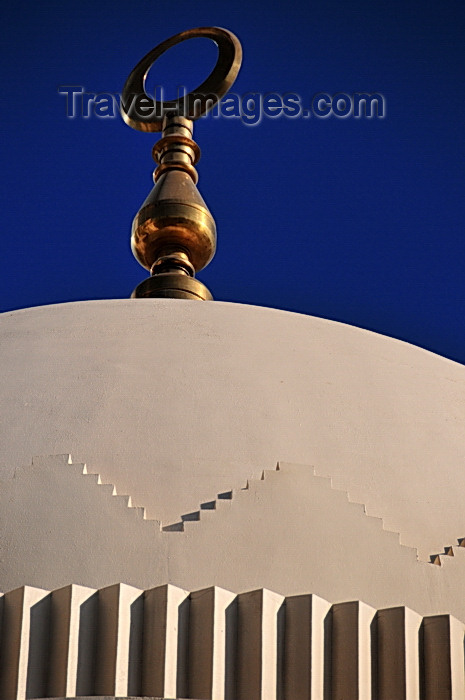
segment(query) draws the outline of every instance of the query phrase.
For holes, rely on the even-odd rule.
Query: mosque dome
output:
[[[175,35],[148,53],[131,73],[123,91],[124,121],[143,132],[163,131],[152,152],[158,164],[154,188],[133,220],[132,251],[151,275],[135,289],[132,300],[91,301],[23,309],[0,317],[1,410],[0,477],[0,700],[55,698],[188,698],[192,700],[463,700],[465,696],[465,522],[463,511],[465,440],[465,367],[409,344],[340,323],[272,309],[212,301],[210,291],[194,277],[215,254],[216,224],[196,186],[199,149],[193,138],[193,121],[229,90],[240,68],[241,48],[238,39],[225,29],[205,27]],[[219,48],[216,66],[197,92],[169,103],[157,103],[145,93],[145,77],[153,62],[172,45],[193,37],[211,38]],[[130,106],[135,95],[163,111],[137,117]]]
[[[376,675],[380,700],[398,683],[419,687],[423,662],[418,657],[418,635],[425,639],[423,654],[463,655],[465,553],[463,511],[465,428],[465,367],[401,341],[339,323],[272,309],[220,302],[195,303],[175,298],[78,302],[3,313],[0,323],[2,382],[2,457],[0,584],[4,596],[4,698],[103,695],[156,695],[199,698],[318,698],[299,686],[313,667],[313,684],[324,683],[323,645],[330,614],[332,623],[332,662],[343,674],[332,679],[332,688],[350,687],[350,639],[357,648],[355,689],[339,697],[370,697],[359,689]],[[32,672],[26,663],[41,635],[59,628],[65,646],[80,645],[88,627],[101,639],[116,634],[119,641],[97,657],[95,682],[51,644],[52,672]],[[133,653],[144,667],[146,615],[172,615],[176,612],[175,661],[164,661],[164,672],[134,671]],[[227,689],[226,623],[206,643],[203,630],[234,606],[237,645],[259,645],[263,655],[238,649],[233,693]],[[425,682],[463,685],[463,666],[433,665]],[[296,681],[286,653],[313,639]],[[372,671],[372,658],[364,646],[377,621],[379,671]],[[192,643],[190,667],[179,649],[181,633]],[[12,651],[10,637],[19,631],[29,640]],[[181,622],[181,607],[189,600],[190,622]],[[259,643],[250,630],[261,620]],[[126,646],[139,629],[139,646]],[[279,696],[277,678],[290,693]],[[283,634],[283,658],[275,657]],[[283,609],[289,622],[281,633]],[[120,643],[126,653],[111,656]],[[5,667],[17,668],[13,678]]]

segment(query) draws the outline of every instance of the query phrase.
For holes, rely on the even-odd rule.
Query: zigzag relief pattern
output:
[[[443,553],[435,554],[431,555],[430,559],[431,563],[436,565],[441,566],[447,565],[447,561],[446,557],[465,557],[465,538],[457,538],[457,545],[446,546]]]
[[[79,473],[90,479],[98,486],[123,506],[131,511],[139,519],[145,520],[159,524],[161,529],[161,523],[157,520],[147,518],[145,506],[133,506],[131,496],[126,494],[118,494],[116,488],[113,484],[103,483],[100,474],[89,472],[86,464],[73,464],[71,456],[70,454],[68,457],[68,464],[75,466]]]
[[[465,626],[450,615],[422,617],[406,607],[377,610],[359,601],[333,604],[311,594],[285,597],[265,589],[238,594],[214,587],[191,593],[168,584],[144,591],[121,583],[98,590],[72,585],[51,592],[26,586],[4,594],[2,601],[3,613],[0,670],[0,696],[1,700],[87,696],[132,696],[200,698],[214,700],[460,700],[465,697],[464,658]]]
[[[183,532],[190,523],[201,521],[212,513],[230,505],[232,501],[240,495],[258,486],[261,482],[279,477],[280,473],[292,470],[310,470],[309,466],[279,462],[274,470],[263,470],[259,479],[249,479],[244,487],[218,494],[216,499],[201,504],[199,510],[182,515],[180,521],[162,527],[163,531],[170,531]],[[352,500],[347,492],[333,486],[331,477],[316,475],[313,468],[313,482],[331,490],[352,506],[362,512],[372,522],[377,522],[381,530],[397,536],[400,547],[413,552],[418,557],[417,549],[400,543],[400,533],[386,528],[381,517],[368,515],[365,504]]]
[[[100,475],[89,472],[86,464],[79,464],[73,465],[84,475],[93,479],[96,485],[104,488],[108,494],[120,500],[121,504],[132,510],[137,517],[157,524],[163,532],[183,532],[193,524],[210,517],[215,513],[231,506],[233,499],[242,493],[250,490],[252,485],[256,486],[266,479],[275,478],[277,473],[296,468],[306,469],[310,468],[302,465],[291,465],[280,462],[274,470],[263,470],[260,479],[249,479],[244,487],[217,494],[216,498],[202,503],[197,510],[182,515],[179,521],[164,525],[155,520],[147,519],[145,508],[133,506],[130,495],[118,495],[115,486],[111,484],[103,484]],[[363,510],[364,514],[372,521],[378,521],[381,530],[397,535],[399,542],[399,546],[414,552],[418,558],[417,549],[401,544],[400,539],[400,533],[386,528],[382,518],[369,515],[366,511],[366,506],[362,503],[352,500],[346,491],[337,489],[333,486],[331,477],[317,476],[313,469],[313,477],[315,481],[342,495],[348,503]],[[443,553],[430,555],[430,563],[440,566],[448,565],[448,557],[465,557],[465,538],[459,538],[456,545],[445,547]],[[66,463],[72,465],[71,456],[65,456]]]
[[[131,496],[118,494],[116,488],[113,484],[103,483],[99,474],[88,471],[86,463],[76,464],[72,462],[71,455],[56,455],[48,458],[44,457],[33,457],[33,463],[49,459],[59,460],[65,466],[69,465],[101,488],[104,493],[115,498],[123,506],[128,508],[141,519],[159,524],[162,531],[167,532],[184,532],[187,527],[202,520],[223,509],[230,507],[232,501],[244,492],[250,491],[252,486],[256,487],[261,482],[275,477],[277,473],[291,469],[301,469],[308,470],[309,466],[283,463],[279,462],[274,470],[262,470],[260,478],[247,480],[245,486],[217,494],[216,498],[202,503],[197,510],[181,515],[180,520],[169,524],[163,524],[156,520],[147,518],[145,507],[133,506]],[[342,497],[353,506],[359,508],[372,521],[377,521],[382,529],[398,536],[400,545],[400,533],[389,530],[384,527],[382,518],[367,515],[365,504],[351,500],[347,492],[333,487],[331,478],[316,475],[313,469],[313,477],[314,481],[330,489]],[[415,548],[407,547],[406,548],[416,552]]]
[[[147,518],[145,507],[133,506],[131,496],[126,494],[118,494],[116,488],[113,484],[103,483],[100,475],[89,471],[87,465],[83,463],[79,464],[73,463],[70,455],[57,455],[49,459],[58,459],[62,464],[66,466],[70,465],[79,475],[82,475],[91,480],[102,490],[102,493],[115,499],[117,503],[133,512],[136,517],[151,523],[156,523],[160,530],[164,532],[184,532],[186,527],[189,523],[198,522],[204,517],[221,509],[221,506],[230,504],[233,497],[237,495],[238,491],[245,491],[249,489],[249,481],[243,489],[234,489],[217,495],[216,499],[201,504],[199,510],[182,515],[180,521],[164,525],[158,520]],[[32,464],[48,458],[42,457],[35,457]],[[261,477],[263,480],[265,472],[263,472]]]

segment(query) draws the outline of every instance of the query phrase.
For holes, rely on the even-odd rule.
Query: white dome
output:
[[[342,324],[286,312],[227,303],[196,303],[175,300],[89,301],[5,313],[1,318],[2,412],[3,437],[1,451],[5,528],[0,586],[5,590],[25,583],[51,588],[73,582],[95,587],[121,580],[141,587],[168,582],[188,588],[216,584],[236,590],[265,585],[284,594],[310,590],[329,599],[357,597],[372,605],[407,603],[421,612],[443,610],[465,562],[453,561],[453,573],[416,560],[415,546],[424,561],[465,535],[463,511],[465,434],[465,367],[411,345]],[[146,507],[146,517],[170,525],[189,512],[195,520],[200,506],[209,520],[189,526],[189,533],[160,532],[158,525],[113,512],[116,501],[62,458],[46,457],[67,454],[132,499],[132,505]],[[237,505],[226,513],[207,514],[218,494],[238,489]],[[252,480],[248,495],[240,492],[248,479],[259,479],[263,470],[273,470],[278,461],[304,466],[285,466],[261,485]],[[341,500],[339,490],[349,492],[350,500],[365,504],[367,512]],[[446,608],[465,617],[461,602]],[[403,548],[388,530],[400,531]],[[316,479],[314,475],[332,477],[332,484]],[[405,587],[400,601],[395,581]],[[273,552],[279,553],[280,567],[273,560]],[[130,554],[137,539],[137,557]]]

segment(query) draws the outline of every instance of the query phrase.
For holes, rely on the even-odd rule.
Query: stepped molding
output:
[[[457,544],[453,545],[449,545],[445,547],[443,552],[438,554],[434,554],[430,556],[430,561],[434,564],[440,566],[447,566],[450,561],[449,557],[465,557],[465,538],[457,538]]]
[[[308,470],[311,466],[282,462],[278,462],[275,469],[262,470],[260,477],[246,480],[245,486],[217,494],[216,498],[201,503],[197,510],[181,515],[179,520],[168,524],[164,524],[157,520],[147,518],[145,507],[133,506],[131,495],[119,495],[114,484],[103,484],[100,475],[89,471],[86,464],[73,464],[70,454],[52,457],[57,458],[77,468],[78,472],[87,477],[91,477],[97,486],[105,487],[106,492],[132,511],[141,519],[157,524],[162,532],[178,533],[185,532],[186,528],[205,519],[210,518],[224,507],[230,507],[233,500],[241,494],[250,490],[252,486],[273,477],[281,472],[289,472],[293,470]],[[351,499],[350,495],[346,490],[336,488],[331,477],[318,475],[312,467],[314,481],[326,485],[336,493],[340,493],[348,503],[363,510],[364,514],[372,521],[378,521],[383,531],[393,534],[398,537],[399,546],[414,552],[418,560],[418,549],[401,544],[401,533],[386,527],[383,518],[368,514],[366,505],[359,501]],[[444,566],[445,557],[465,556],[465,538],[458,538],[456,545],[445,547],[443,553],[431,555],[429,563],[440,566]],[[46,458],[40,457],[34,457],[33,463]]]

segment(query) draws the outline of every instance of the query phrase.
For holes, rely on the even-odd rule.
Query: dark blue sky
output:
[[[194,134],[202,150],[199,187],[217,221],[218,249],[214,261],[199,275],[217,299],[276,307],[338,320],[406,340],[465,363],[464,194],[464,2],[436,2],[352,0],[304,2],[172,2],[71,0],[67,2],[3,2],[3,108],[2,115],[3,189],[3,226],[0,285],[2,310],[83,299],[126,298],[147,273],[132,257],[129,246],[131,219],[151,188],[153,164],[150,153],[156,136],[133,131],[119,119],[66,119],[65,98],[57,93],[59,85],[81,85],[90,92],[119,93],[131,69],[146,52],[170,35],[195,26],[216,25],[232,29],[243,43],[244,62],[233,92],[295,92],[308,104],[316,92],[381,92],[388,107],[385,119],[266,119],[252,128],[235,119],[200,120]],[[191,88],[203,80],[215,61],[215,47],[202,39],[173,48],[153,71],[153,83],[165,83],[172,91],[179,82]]]

